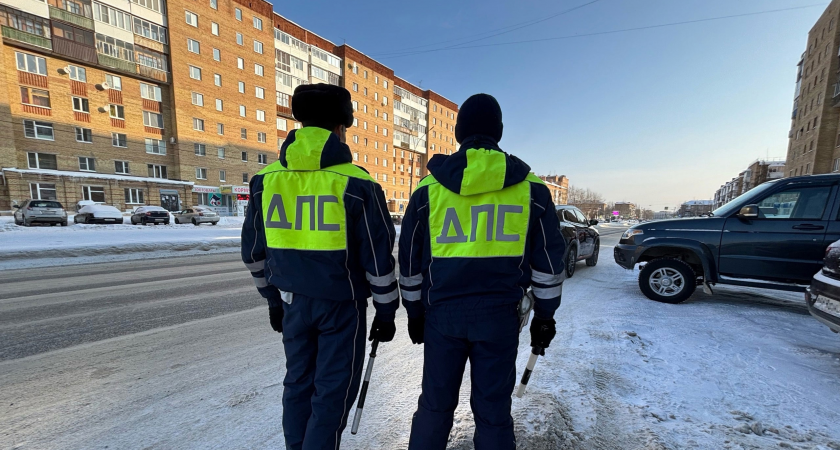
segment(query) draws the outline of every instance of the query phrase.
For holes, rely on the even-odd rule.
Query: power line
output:
[[[593,0],[586,3],[543,18],[527,21],[493,30],[487,31],[478,35],[500,31],[500,32],[458,44],[454,44],[437,50],[446,49],[479,41],[505,34],[540,23],[547,21],[585,7],[598,2],[602,0]],[[409,50],[450,42],[458,41],[469,38],[458,38],[431,44],[424,45],[406,48],[401,51],[378,53],[371,56],[392,55],[401,54]],[[512,27],[512,29],[505,30]]]
[[[644,30],[707,22],[751,16],[761,15],[817,7],[823,7],[828,4],[825,3],[794,7],[746,13],[683,21],[637,27],[605,31],[535,39],[478,45],[464,46],[459,45],[435,49],[414,51],[396,55],[383,57],[382,59],[387,59],[400,58],[413,55],[447,50],[454,50],[489,47],[551,41],[605,35]]]

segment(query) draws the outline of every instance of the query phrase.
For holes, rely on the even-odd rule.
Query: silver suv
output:
[[[211,225],[215,225],[220,221],[220,216],[214,211],[208,207],[204,206],[193,206],[195,207],[172,213],[176,224],[184,224],[191,223],[197,226],[203,223],[210,223]]]
[[[68,226],[68,217],[60,202],[52,200],[36,200],[30,199],[25,201],[20,205],[14,205],[15,210],[14,215],[14,221],[16,225],[30,226],[34,223],[47,223],[51,225],[61,224],[61,226]]]

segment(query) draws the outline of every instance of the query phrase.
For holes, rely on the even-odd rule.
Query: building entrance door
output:
[[[169,211],[180,211],[180,202],[178,194],[169,194],[161,193],[161,206],[165,209]]]

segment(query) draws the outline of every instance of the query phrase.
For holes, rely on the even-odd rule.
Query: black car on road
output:
[[[804,292],[814,274],[820,270],[825,250],[829,243],[840,239],[840,198],[838,194],[839,173],[779,179],[765,183],[713,211],[709,217],[668,220],[636,225],[627,230],[614,250],[614,259],[620,266],[631,270],[642,263],[638,286],[648,298],[668,303],[679,303],[691,296],[698,284],[703,284],[710,292],[712,284],[725,284]]]
[[[826,325],[836,333],[840,333],[840,240],[830,245],[826,250],[822,269],[815,274],[806,295],[807,304],[811,315]]]
[[[588,266],[595,266],[598,261],[600,242],[599,232],[593,227],[598,224],[598,220],[588,220],[584,214],[576,207],[568,205],[557,205],[556,210],[559,221],[559,225],[567,245],[566,261],[566,277],[570,278],[574,275],[577,262],[584,260]]]
[[[147,225],[152,224],[156,225],[159,224],[168,225],[170,222],[170,218],[169,211],[159,206],[142,206],[135,209],[130,219],[131,223],[135,225]]]

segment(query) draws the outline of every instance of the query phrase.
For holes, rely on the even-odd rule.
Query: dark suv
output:
[[[566,277],[571,278],[575,272],[576,263],[582,260],[586,261],[587,266],[595,266],[598,261],[600,242],[599,232],[593,226],[598,224],[598,220],[587,220],[584,214],[577,207],[566,205],[557,205],[556,209],[560,228],[567,245],[566,264]]]
[[[648,298],[668,303],[679,303],[690,297],[699,282],[709,290],[715,283],[804,292],[814,274],[820,270],[826,246],[840,238],[838,185],[840,173],[779,179],[761,185],[715,210],[709,217],[668,220],[637,225],[627,230],[614,250],[615,262],[627,269],[632,269],[638,264],[643,264],[639,278],[639,287]]]

